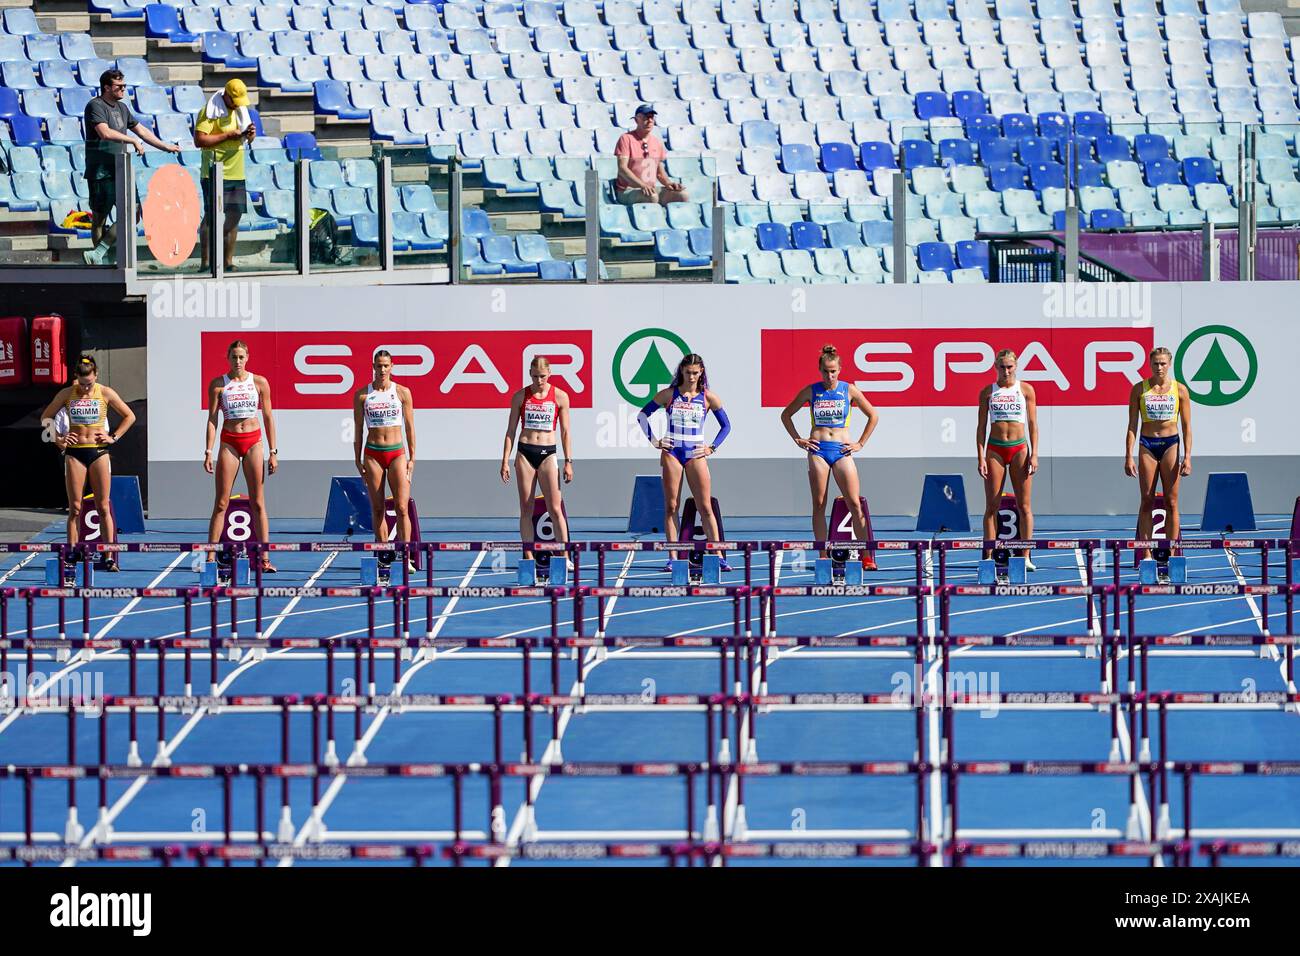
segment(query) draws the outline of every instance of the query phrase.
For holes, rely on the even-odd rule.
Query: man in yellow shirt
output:
[[[213,95],[196,118],[194,144],[203,151],[201,169],[205,220],[200,228],[203,269],[208,268],[208,225],[206,219],[208,210],[213,208],[209,172],[213,161],[222,162],[224,220],[223,225],[225,270],[232,271],[239,222],[246,203],[244,147],[255,139],[255,128],[248,113],[249,99],[245,83],[239,79],[230,79],[222,91]]]

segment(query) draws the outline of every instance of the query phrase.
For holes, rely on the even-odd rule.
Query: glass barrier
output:
[[[448,151],[441,147],[412,146],[375,149],[374,160],[377,164],[387,155],[391,166],[392,189],[388,200],[392,215],[394,261],[395,268],[435,269],[435,277],[446,281],[450,236],[450,165]]]

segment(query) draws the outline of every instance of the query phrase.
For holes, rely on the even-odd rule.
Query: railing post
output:
[[[392,211],[393,188],[391,158],[385,154],[379,161],[378,177],[379,191],[379,210],[378,214],[379,226],[379,240],[380,270],[387,272],[392,271],[394,264],[393,218]]]
[[[462,247],[463,237],[462,232],[463,222],[461,186],[462,188],[460,155],[454,152],[448,159],[448,190],[449,224],[448,253],[449,284],[456,285],[461,283],[463,255]]]
[[[310,275],[310,224],[311,218],[309,160],[301,154],[294,164],[294,195],[295,217],[297,224],[298,271],[300,275]]]
[[[1253,151],[1247,144],[1253,144],[1253,132],[1248,127],[1245,131],[1245,141],[1239,145],[1238,218],[1238,281],[1250,281],[1253,277],[1253,231],[1254,213],[1252,197],[1253,189]]]
[[[907,183],[905,167],[905,159],[900,148],[899,169],[893,179],[893,254],[894,262],[893,283],[898,284],[908,283],[907,222]]]
[[[116,167],[116,198],[118,214],[118,227],[116,235],[116,264],[119,269],[134,270],[136,266],[136,190],[134,181],[133,158],[129,151],[124,150],[115,157]]]
[[[711,208],[712,272],[712,282],[718,284],[724,284],[726,280],[725,244],[726,210],[717,202],[717,187],[715,179],[713,186],[713,202]]]
[[[600,238],[599,217],[601,197],[601,189],[599,175],[593,161],[586,171],[584,186],[586,215],[585,220],[585,238],[586,284],[599,284],[599,248]]]
[[[1202,232],[1202,281],[1220,282],[1220,242],[1214,222],[1206,220]]]
[[[1066,185],[1067,201],[1065,211],[1065,268],[1064,281],[1073,282],[1078,280],[1080,263],[1079,250],[1079,215],[1077,201],[1072,184],[1072,178]],[[1066,175],[1071,176],[1073,164],[1066,162]],[[1067,153],[1073,145],[1073,140],[1067,140]]]
[[[207,210],[209,231],[209,252],[212,269],[212,276],[218,280],[224,279],[224,174],[223,163],[214,159],[209,169],[210,177],[211,209]]]

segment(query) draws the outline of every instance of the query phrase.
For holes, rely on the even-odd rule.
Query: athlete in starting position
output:
[[[1033,387],[1017,380],[1017,357],[1014,351],[1003,348],[996,357],[997,380],[980,391],[977,433],[977,457],[979,472],[984,481],[986,497],[983,533],[986,541],[998,538],[997,522],[1003,486],[1009,472],[1021,522],[1014,537],[1027,540],[1033,538],[1032,481],[1038,467],[1038,434],[1035,393]],[[1037,570],[1026,552],[1026,568],[1030,571]]]
[[[704,360],[692,352],[681,359],[670,386],[657,393],[641,410],[639,423],[653,446],[661,451],[660,459],[664,497],[664,530],[668,541],[681,540],[678,515],[682,478],[686,477],[707,542],[720,540],[718,522],[712,508],[711,479],[707,459],[715,453],[730,432],[731,426],[719,396],[709,388]],[[668,429],[664,438],[654,439],[649,418],[660,408],[665,408],[668,419]],[[711,410],[721,426],[712,443],[703,442],[703,425]],[[724,558],[720,562],[721,571],[732,570]],[[671,560],[664,569],[671,572]]]
[[[134,423],[136,416],[114,390],[97,382],[97,363],[90,355],[82,355],[75,366],[76,382],[60,390],[42,413],[42,421],[53,421],[57,413],[65,411],[69,427],[65,434],[56,434],[55,443],[65,456],[65,483],[68,500],[67,540],[70,547],[79,542],[79,521],[87,480],[90,485],[101,524],[102,540],[109,543],[116,541],[116,531],[110,507],[111,465],[109,450]],[[111,552],[104,555],[103,568],[108,571],[119,571],[116,556]],[[109,429],[107,412],[110,408],[121,418],[116,430]]]
[[[1191,474],[1192,462],[1191,404],[1187,387],[1171,378],[1172,353],[1166,348],[1156,348],[1149,355],[1152,376],[1135,384],[1131,391],[1124,466],[1127,476],[1139,478],[1141,495],[1138,529],[1138,539],[1149,540],[1154,532],[1151,513],[1158,481],[1164,492],[1167,517],[1165,533],[1170,540],[1180,538],[1180,519],[1178,503],[1179,478]],[[1180,424],[1184,443],[1179,465]],[[1135,444],[1140,445],[1137,463],[1133,458]]]
[[[812,502],[813,538],[824,541],[828,539],[825,509],[829,479],[832,474],[849,510],[856,541],[867,541],[866,517],[860,503],[858,471],[851,456],[862,449],[878,424],[878,413],[856,386],[839,380],[840,359],[834,345],[825,345],[819,355],[820,380],[802,389],[784,409],[780,418],[787,432],[797,445],[808,453],[808,472]],[[848,441],[848,425],[852,407],[859,408],[867,418],[865,426],[857,442]],[[809,438],[801,438],[794,427],[793,416],[806,405],[810,407],[812,426]],[[868,554],[863,557],[864,566],[871,568],[875,556]]]
[[[246,342],[235,340],[228,348],[229,371],[209,383],[209,410],[206,429],[205,471],[215,475],[215,499],[208,532],[208,541],[215,544],[220,537],[233,484],[241,465],[246,480],[255,534],[262,543],[269,541],[269,523],[264,494],[262,431],[257,418],[259,411],[265,424],[266,437],[270,447],[267,471],[273,475],[278,469],[275,425],[272,410],[269,384],[264,377],[253,374],[246,369],[249,351]],[[262,572],[276,572],[268,553],[262,552]],[[214,447],[218,434],[218,414],[223,418],[219,448],[214,455]]]
[[[509,459],[517,428],[519,429],[517,455],[515,461],[520,513],[519,517],[521,540],[525,545],[524,558],[533,557],[526,545],[535,540],[536,530],[533,523],[533,502],[536,489],[540,487],[557,543],[569,541],[567,523],[563,512],[560,476],[556,458],[556,430],[560,432],[564,452],[563,483],[572,482],[573,476],[569,424],[570,399],[566,392],[549,382],[551,371],[549,360],[537,355],[530,365],[531,385],[519,390],[512,398],[500,470],[501,481],[508,483],[510,479]]]
[[[373,381],[354,395],[354,451],[357,467],[365,481],[370,501],[375,542],[387,542],[389,538],[386,516],[385,479],[393,497],[397,542],[410,541],[409,496],[415,461],[416,447],[412,399],[409,389],[391,380],[392,356],[387,350],[378,350],[373,357]],[[391,561],[391,554],[380,554],[380,561]],[[414,570],[414,562],[408,554],[408,569]]]

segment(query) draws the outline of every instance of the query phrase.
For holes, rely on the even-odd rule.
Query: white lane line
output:
[[[95,651],[83,650],[65,666],[50,676],[45,683],[33,689],[30,696],[36,697],[41,695],[69,673],[96,659]],[[93,634],[94,640],[102,639],[144,599],[140,597],[133,598],[97,632]],[[181,553],[156,577],[146,587],[154,587],[166,577],[168,573],[188,555]],[[9,727],[25,712],[21,709],[16,709],[0,722],[0,734]],[[121,653],[117,650],[102,653],[98,659],[110,657]]]
[[[527,796],[517,810],[506,834],[505,842],[508,847],[517,847],[536,827],[535,806],[548,775],[539,774],[527,779]],[[562,761],[562,740],[573,715],[574,708],[570,705],[562,708],[554,737],[548,744],[541,758],[541,764],[548,765]],[[606,659],[596,653],[599,648],[587,648],[584,655],[583,670],[587,675]],[[622,587],[635,558],[635,552],[628,552],[614,586]],[[494,865],[500,868],[509,867],[511,860],[509,855],[496,860]],[[570,696],[581,695],[582,686],[575,680],[569,691]],[[609,599],[605,606],[606,620],[610,616],[617,596]],[[604,621],[598,623],[597,636],[604,636]]]
[[[306,822],[292,840],[294,846],[302,846],[311,838],[323,835],[324,827],[324,816],[348,779],[346,773],[334,777],[322,798],[312,809]],[[391,707],[385,704],[368,727],[361,740],[355,743],[353,753],[349,758],[349,763],[364,763],[365,751],[391,713]],[[401,692],[413,675],[434,660],[426,657],[406,670],[395,688],[396,694]],[[436,638],[450,617],[449,611],[459,602],[459,596],[453,596],[431,630],[431,636]],[[487,551],[480,551],[458,586],[466,587],[487,555]],[[292,859],[285,859],[278,865],[285,867],[293,865]],[[313,759],[320,759],[320,755],[313,755]],[[443,653],[453,653],[454,649]]]
[[[80,845],[87,847],[98,841],[102,835],[111,843],[111,833],[107,830],[112,824],[148,783],[150,778],[138,777],[82,840]],[[171,756],[204,717],[213,713],[206,707],[194,712],[171,740],[165,742],[154,760],[155,764],[170,763]],[[250,649],[214,691],[214,696],[220,696],[240,675],[264,658]],[[338,553],[332,551],[308,581],[306,586],[310,587],[329,566]],[[278,614],[265,634],[269,636],[283,618]],[[189,555],[182,553],[173,565]],[[293,605],[292,601],[281,614],[286,613]],[[65,861],[64,866],[73,865],[76,861]]]
[[[940,710],[936,703],[940,695],[946,695],[948,689],[939,687],[942,656],[933,652],[928,645],[925,652],[934,656],[924,678],[924,685],[931,697],[926,704],[928,730],[927,759],[933,768],[929,775],[929,838],[937,848],[930,858],[930,866],[943,867],[945,859],[943,849],[946,835],[945,803],[942,785],[943,776],[940,764],[945,759],[940,747]],[[926,636],[932,642],[936,635],[936,617],[933,593],[925,596]],[[927,550],[924,560],[925,586],[933,587],[935,575],[933,552]],[[923,838],[923,834],[917,834],[918,840]],[[914,681],[922,675],[916,674]],[[959,648],[957,654],[965,648]]]

